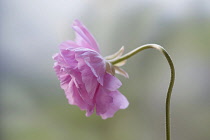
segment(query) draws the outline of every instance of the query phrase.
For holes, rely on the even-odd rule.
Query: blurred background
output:
[[[179,0],[175,1],[159,0],[155,1],[149,0],[109,0],[105,1],[89,0],[0,0],[0,7],[0,93],[0,134],[2,140],[163,140],[165,136],[165,127],[164,104],[170,76],[170,71],[167,62],[161,53],[155,50],[146,50],[131,58],[123,68],[129,73],[130,78],[126,79],[117,75],[124,85],[119,89],[128,99],[130,104],[127,109],[118,111],[113,118],[104,120],[94,114],[90,117],[85,117],[85,112],[80,110],[77,106],[73,106],[69,105],[53,69],[53,64],[52,55],[58,52],[58,45],[65,40],[74,40],[74,32],[71,27],[73,20],[78,19],[82,21],[95,37],[99,44],[103,56],[111,54],[117,51],[121,46],[125,46],[125,52],[128,52],[141,45],[148,43],[155,43],[164,47],[170,54],[174,62],[176,70],[176,79],[171,102],[172,139],[177,140],[210,140],[210,61],[210,0]]]

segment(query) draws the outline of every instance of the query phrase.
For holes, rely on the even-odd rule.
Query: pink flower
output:
[[[113,74],[113,70],[109,71],[112,67],[117,71],[121,71],[122,69],[116,66],[110,66],[111,64],[105,59],[100,55],[99,48],[97,43],[94,38],[84,25],[77,20],[75,20],[72,27],[76,33],[76,41],[67,41],[63,43],[59,46],[60,52],[54,55],[53,58],[56,62],[54,64],[54,69],[58,78],[60,81],[61,88],[65,91],[66,97],[68,100],[69,104],[76,105],[82,110],[86,110],[86,116],[90,116],[96,108],[96,114],[101,116],[104,119],[111,117],[120,109],[125,109],[129,104],[125,96],[120,93],[118,89],[122,84]],[[122,71],[122,74],[126,76],[126,72]]]

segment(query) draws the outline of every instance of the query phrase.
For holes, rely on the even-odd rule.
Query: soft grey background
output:
[[[146,43],[156,43],[162,45],[170,54],[174,62],[176,69],[176,80],[172,98],[171,118],[172,124],[172,138],[175,140],[206,140],[210,139],[210,86],[209,82],[210,76],[210,0],[179,0],[175,1],[163,0],[110,0],[104,1],[92,0],[0,0],[0,56],[1,92],[0,96],[1,122],[1,140],[99,140],[164,140],[164,107],[165,97],[170,75],[167,62],[163,56],[156,50],[147,50],[129,59],[127,64],[123,68],[130,74],[130,79],[126,79],[122,77],[118,76],[124,85],[119,90],[129,99],[130,105],[127,109],[117,112],[113,118],[104,120],[94,114],[91,117],[87,118],[84,111],[80,111],[78,107],[69,105],[65,97],[64,92],[60,89],[58,80],[52,68],[53,64],[52,55],[58,51],[58,45],[62,42],[69,39],[74,39],[74,33],[70,26],[74,19],[79,19],[86,25],[98,41],[103,56],[111,54],[118,50],[121,46],[125,46],[126,52]]]

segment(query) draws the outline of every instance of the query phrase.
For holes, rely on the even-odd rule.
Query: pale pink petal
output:
[[[112,117],[115,113],[116,112],[120,109],[126,109],[129,104],[125,96],[120,93],[120,92],[116,90],[117,91],[110,91],[106,89],[105,89],[101,86],[98,91],[96,97],[96,111],[97,115],[99,115],[104,119],[106,119]]]
[[[79,68],[79,69],[81,73],[83,83],[84,83],[86,90],[87,91],[90,98],[91,99],[93,99],[94,95],[95,95],[96,89],[98,85],[98,83],[97,79],[91,70],[87,65],[84,65]]]
[[[85,110],[87,111],[87,115],[91,115],[92,114],[94,110],[92,109],[95,107],[88,104],[85,102],[84,101],[81,97],[79,93],[78,89],[74,83],[74,82],[75,81],[71,80],[68,87],[69,87],[69,88],[65,90],[66,97],[68,100],[69,104],[76,105],[79,107],[80,107],[81,110]]]
[[[84,60],[87,65],[91,68],[92,72],[96,75],[98,81],[102,86],[104,81],[104,76],[106,67],[104,59],[99,55],[95,53],[92,52],[90,53],[85,52],[87,53],[83,55],[87,55],[90,57],[86,57]]]
[[[56,76],[57,74],[59,81],[60,79],[60,84],[61,88],[65,90],[68,86],[69,83],[71,79],[70,75],[69,75],[65,72],[63,68],[61,68],[56,62],[54,65],[54,69],[56,73]]]
[[[97,52],[93,51],[77,51],[76,56],[76,58],[79,63],[84,62],[81,60],[84,60],[85,64],[90,67],[90,68],[93,73],[97,78],[98,82],[102,85],[103,85],[105,69],[105,61]]]
[[[75,58],[75,52],[72,50],[61,50],[60,54],[62,58],[63,62],[64,60],[65,62],[68,66],[65,67],[72,68],[76,68],[78,64],[77,60]]]
[[[86,64],[82,55],[81,54],[85,52],[79,51],[81,52],[77,51],[76,50],[75,58],[76,56],[78,70],[81,72],[81,77],[83,84],[84,82],[85,88],[91,100],[94,96],[95,92],[98,85],[97,77],[94,74],[90,67]]]
[[[66,68],[71,66],[67,64],[64,59],[61,55],[60,53],[55,53],[57,54],[53,55],[53,58],[57,63],[59,65],[62,67],[66,67]]]
[[[58,62],[55,62],[53,67],[55,71],[57,76],[59,76],[61,67],[62,66],[58,65]]]
[[[79,45],[83,47],[90,48],[98,52],[99,52],[99,48],[97,43],[92,35],[88,30],[79,20],[75,20],[72,27],[75,30],[76,34],[76,41]]]
[[[116,90],[122,85],[121,81],[114,76],[110,75],[111,74],[106,73],[104,77],[104,83],[103,87],[111,91],[115,91]]]
[[[74,70],[69,72],[69,73],[74,81],[76,85],[78,92],[78,93],[85,103],[90,104],[88,105],[92,105],[94,104],[93,100],[92,100],[87,92],[86,87],[85,89],[85,85],[82,79],[82,75],[80,71],[77,69]]]

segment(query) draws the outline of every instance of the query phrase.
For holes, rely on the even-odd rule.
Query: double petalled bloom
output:
[[[59,46],[60,52],[54,55],[53,58],[56,62],[54,64],[54,68],[57,76],[60,81],[61,88],[65,91],[66,97],[68,100],[69,104],[76,105],[82,110],[86,110],[86,116],[90,116],[96,109],[96,114],[101,116],[104,119],[111,117],[120,109],[125,109],[129,104],[125,96],[120,93],[117,89],[123,84],[113,75],[116,73],[120,74],[126,77],[128,77],[127,73],[119,67],[125,64],[125,61],[112,65],[111,61],[116,59],[122,55],[124,48],[121,48],[118,52],[113,55],[103,58],[100,54],[98,45],[94,38],[84,25],[77,20],[76,19],[72,27],[76,33],[76,41],[67,41],[63,43]]]

